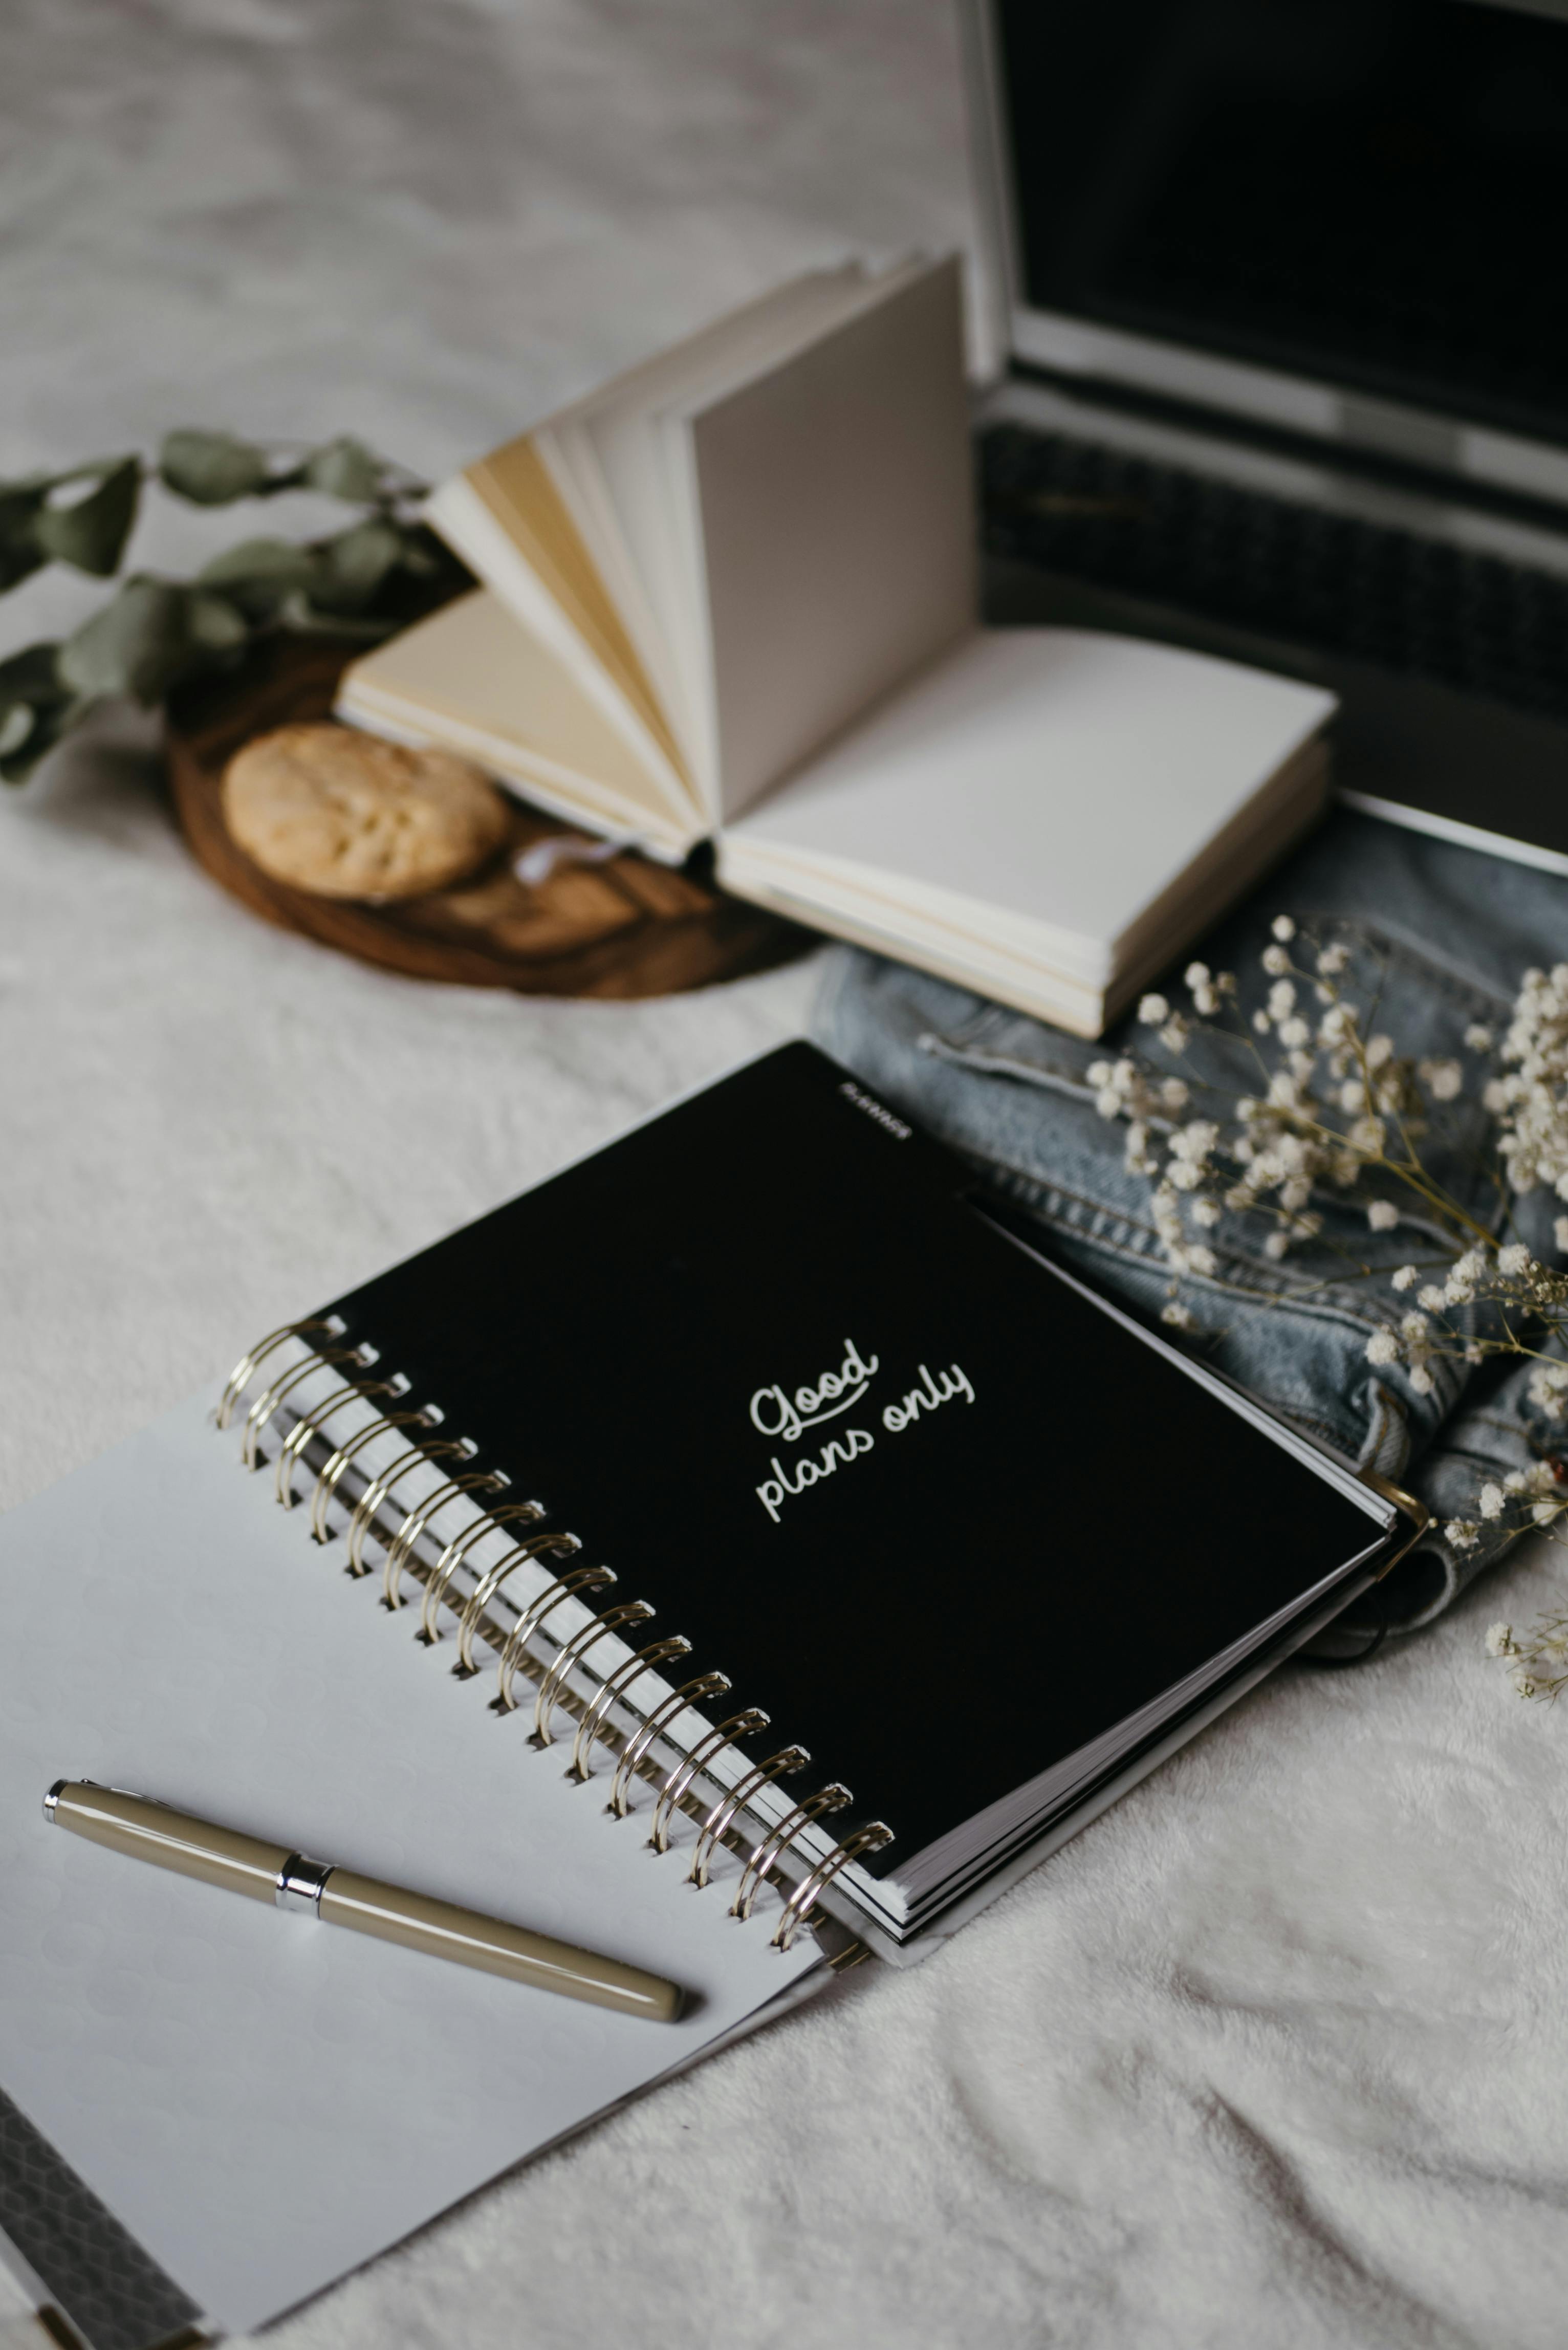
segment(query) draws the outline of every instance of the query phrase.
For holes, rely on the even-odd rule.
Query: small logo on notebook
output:
[[[898,1118],[878,1100],[852,1082],[846,1080],[840,1084],[838,1090],[844,1097],[899,1140],[909,1139],[912,1128]]]

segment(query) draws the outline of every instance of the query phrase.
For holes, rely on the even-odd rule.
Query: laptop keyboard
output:
[[[992,553],[1028,561],[1068,577],[1261,633],[1428,677],[1534,712],[1568,718],[1568,579],[1352,517],[1314,508],[1066,435],[999,423],[980,436],[986,545]]]

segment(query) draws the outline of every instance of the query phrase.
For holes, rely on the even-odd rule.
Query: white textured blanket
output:
[[[1568,2336],[1568,1914],[1563,1869],[1568,1718],[1520,1705],[1479,1652],[1489,1614],[1528,1615],[1554,1584],[1551,1565],[1521,1560],[1438,1631],[1366,1672],[1282,1679],[913,1974],[863,1968],[815,2006],[493,2190],[284,2326],[288,2350],[381,2350],[385,2345],[1555,2345]],[[11,0],[0,101],[0,474],[202,421],[295,436],[351,428],[434,470],[785,270],[845,250],[951,242],[968,224],[955,45],[945,0]],[[640,1007],[532,1003],[382,978],[251,921],[193,870],[170,832],[139,737],[122,730],[76,754],[0,819],[0,1500],[19,1498],[216,1373],[252,1335],[493,1202],[677,1088],[801,1026],[811,970]],[[69,601],[52,585],[0,608],[1,650]]]

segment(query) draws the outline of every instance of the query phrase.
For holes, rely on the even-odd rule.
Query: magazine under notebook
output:
[[[228,1428],[200,1398],[0,1523],[0,2087],[182,2287],[227,2326],[257,2324],[483,2182],[826,1979],[812,1921],[829,1912],[885,1956],[911,1958],[1044,1835],[1060,1837],[1364,1584],[1388,1550],[1393,1513],[1345,1471],[1042,1259],[1001,1224],[967,1169],[809,1045],[793,1045],[741,1069],[436,1245],[311,1313],[251,1363]],[[47,1831],[37,1806],[61,1775],[115,1783],[669,1975],[691,1994],[683,2021],[658,2027],[319,1929]]]

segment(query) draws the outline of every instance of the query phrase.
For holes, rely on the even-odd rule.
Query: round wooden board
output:
[[[571,827],[514,804],[504,848],[477,874],[452,889],[384,907],[317,897],[272,879],[233,841],[223,822],[219,787],[226,763],[245,742],[281,724],[328,719],[338,677],[352,652],[337,640],[280,636],[262,640],[238,670],[199,681],[171,695],[165,722],[168,765],[177,820],[197,861],[232,895],[264,918],[371,963],[414,977],[539,994],[626,999],[667,994],[753,973],[793,958],[812,943],[810,935],[691,876],[627,852],[595,865],[563,863],[536,888],[519,881],[511,868],[527,847]]]

